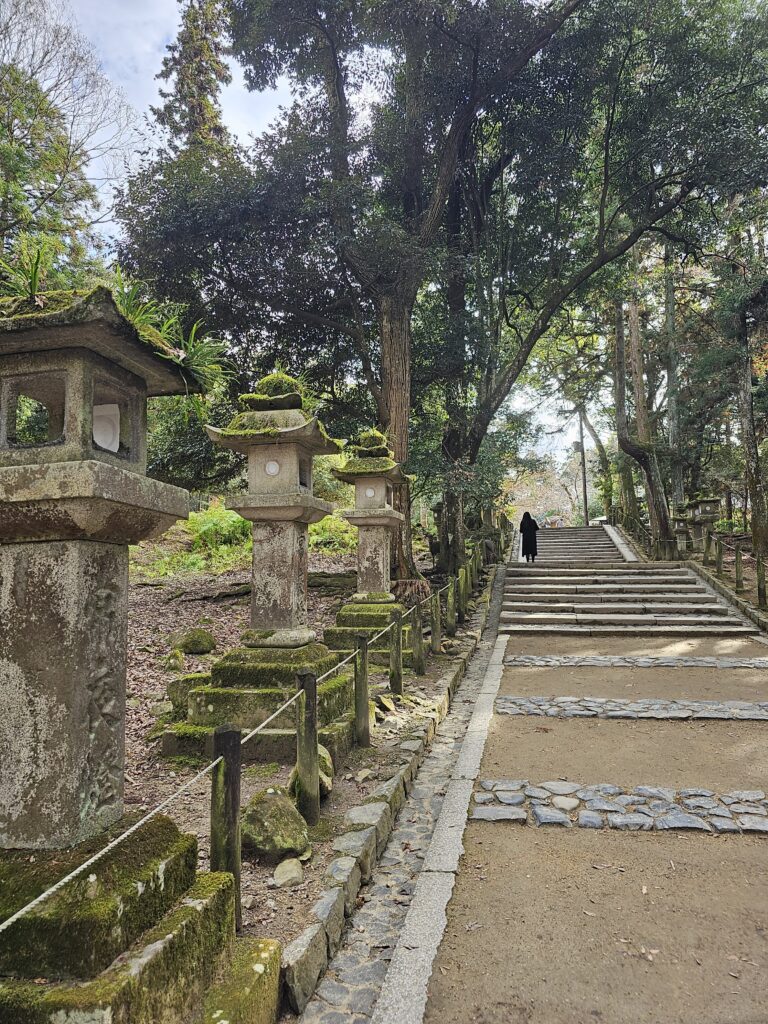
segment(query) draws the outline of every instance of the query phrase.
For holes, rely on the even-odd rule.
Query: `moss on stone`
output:
[[[167,695],[173,706],[175,717],[186,716],[187,712],[189,692],[193,689],[199,689],[210,684],[211,677],[209,673],[193,673],[172,679],[167,685],[166,689]]]
[[[240,728],[250,730],[263,722],[277,711],[293,694],[294,688],[265,688],[205,687],[190,691],[188,701],[190,721],[195,726],[214,726],[230,723]],[[318,686],[318,712],[320,723],[325,724],[345,713],[351,704],[353,697],[353,684],[351,675],[347,673],[331,678]],[[295,709],[292,705],[274,721],[275,728],[292,728],[295,720]]]
[[[281,950],[280,944],[274,940],[243,937],[237,939],[231,962],[227,967],[222,980],[210,990],[206,998],[201,1024],[222,1024],[225,1020],[229,1024],[274,1024],[279,1014]]]
[[[375,604],[353,603],[342,607],[338,613],[336,620],[337,626],[345,626],[352,627],[356,626],[367,627],[378,626],[382,629],[391,623],[393,611],[404,615],[406,610],[402,604],[389,602],[384,604]]]
[[[173,635],[170,639],[171,647],[178,650],[187,655],[203,655],[211,653],[216,647],[216,639],[210,631],[201,627],[195,627]]]
[[[303,410],[303,397],[297,392],[293,392],[275,396],[271,396],[264,394],[247,394],[239,396],[240,405],[245,409],[257,412],[292,410]]]
[[[388,456],[371,458],[355,457],[351,458],[341,467],[340,472],[347,476],[363,476],[383,475],[398,467],[398,463]]]
[[[250,799],[242,815],[241,828],[243,853],[258,857],[269,864],[276,864],[289,855],[302,856],[309,847],[307,824],[290,799],[281,789],[274,787],[257,793]]]
[[[296,683],[296,674],[301,670],[311,671],[319,676],[333,668],[338,659],[322,644],[309,644],[295,649],[271,648],[241,648],[231,652],[212,667],[212,684],[218,687],[232,686],[242,689],[254,689],[275,687],[294,688]]]
[[[255,389],[257,393],[273,397],[279,396],[291,393],[297,393],[303,396],[305,389],[301,382],[297,379],[280,371],[275,371],[258,381]]]
[[[181,834],[173,821],[161,816],[153,819],[83,875],[0,934],[0,973],[19,977],[90,978],[105,968],[144,931],[153,926],[194,881],[197,859],[196,837]],[[6,919],[103,846],[106,838],[57,854],[39,854],[32,863],[27,852],[0,856],[0,920]],[[113,833],[118,835],[128,826],[124,821]]]
[[[185,1021],[193,1019],[202,1001],[204,992],[220,972],[222,962],[230,959],[234,938],[234,883],[231,875],[219,873],[200,875],[181,903],[143,936],[142,942],[95,979],[86,983],[52,984],[35,984],[23,981],[5,981],[0,984],[0,1020],[23,1024],[49,1024],[54,1021],[70,1024],[109,1020],[111,1024],[155,1024],[159,1021]]]

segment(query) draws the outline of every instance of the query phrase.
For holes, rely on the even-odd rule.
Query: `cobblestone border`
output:
[[[677,790],[671,788],[641,785],[628,790],[616,785],[603,783],[584,786],[576,782],[556,780],[531,785],[527,779],[501,780],[481,780],[481,790],[475,793],[470,820],[501,822],[570,828],[574,826],[592,829],[610,828],[626,831],[695,831],[713,834],[736,833],[768,834],[768,800],[763,790],[736,790],[720,795],[709,789],[686,788]]]
[[[504,658],[504,666],[513,667],[629,667],[652,668],[658,667],[671,668],[740,668],[763,669],[768,668],[768,658],[741,658],[694,656],[614,656],[543,655],[510,655]]]
[[[368,882],[386,846],[399,812],[412,788],[419,768],[440,724],[449,712],[455,692],[477,647],[489,615],[490,598],[497,575],[504,567],[501,563],[491,567],[484,589],[477,599],[478,609],[472,619],[469,632],[474,634],[470,648],[448,665],[442,678],[445,688],[422,728],[399,745],[405,761],[395,774],[369,794],[363,803],[347,811],[344,821],[352,829],[338,837],[332,846],[338,855],[328,866],[325,877],[328,887],[310,911],[316,922],[306,927],[283,951],[281,968],[284,1000],[293,1012],[301,1014],[316,990],[330,962],[340,948],[346,922],[352,915],[361,886]]]
[[[638,699],[634,700],[611,698],[565,696],[561,697],[518,697],[505,695],[496,699],[496,712],[508,716],[533,716],[565,719],[580,718],[678,720],[731,720],[768,721],[768,702],[696,700]]]

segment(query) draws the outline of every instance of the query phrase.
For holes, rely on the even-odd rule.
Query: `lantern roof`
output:
[[[185,394],[202,390],[192,368],[185,365],[185,352],[172,346],[154,328],[137,325],[121,313],[110,289],[100,285],[94,289],[42,292],[33,300],[23,296],[0,298],[0,355],[27,354],[66,349],[85,349],[94,352],[144,380],[150,396]]]
[[[265,445],[298,444],[315,455],[339,454],[342,447],[340,443],[329,437],[319,420],[308,411],[306,398],[300,383],[284,374],[275,372],[257,383],[255,393],[240,396],[241,409],[225,428],[206,427],[209,437],[217,444],[245,454],[252,448]]]
[[[332,470],[334,477],[348,484],[367,477],[385,478],[394,484],[402,484],[407,479],[400,466],[394,459],[394,453],[389,448],[386,436],[376,429],[368,429],[361,432],[356,440],[348,446],[350,456],[342,467]]]

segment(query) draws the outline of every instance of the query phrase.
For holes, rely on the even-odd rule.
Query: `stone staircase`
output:
[[[539,530],[537,537],[538,554],[536,564],[562,564],[577,562],[590,565],[595,563],[604,564],[622,562],[624,558],[608,532],[601,527],[546,529]]]
[[[513,561],[508,567],[500,626],[501,633],[528,634],[548,633],[564,635],[653,635],[730,636],[753,635],[756,631],[734,608],[713,592],[689,569],[676,563],[625,562],[607,531],[590,528],[540,531],[539,550],[542,557],[533,565]]]

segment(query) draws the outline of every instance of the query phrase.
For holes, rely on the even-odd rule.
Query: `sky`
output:
[[[160,69],[166,46],[175,38],[179,20],[179,10],[176,0],[69,0],[71,10],[83,34],[91,41],[107,76],[122,89],[129,103],[141,114],[147,113],[150,105],[158,102],[158,83],[154,78]],[[233,83],[222,92],[222,107],[227,126],[245,142],[249,133],[258,133],[266,128],[279,106],[291,100],[288,89],[283,85],[278,91],[259,94],[246,91],[241,70],[233,64]]]

